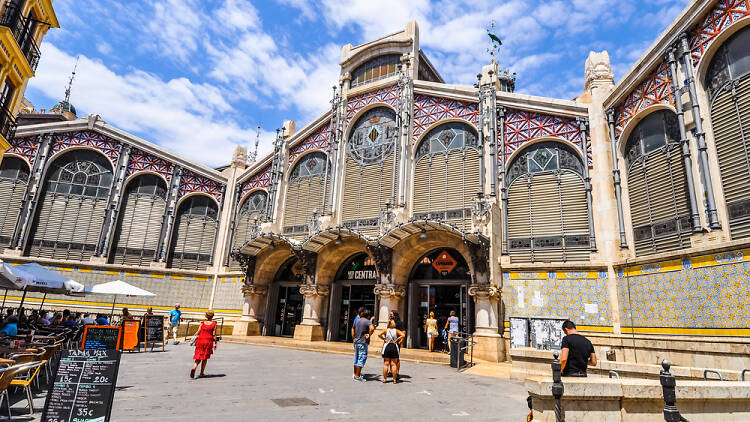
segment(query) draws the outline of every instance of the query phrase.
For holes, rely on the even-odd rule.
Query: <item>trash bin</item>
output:
[[[466,341],[459,337],[454,337],[450,339],[450,366],[454,368],[459,368],[465,366],[465,349]]]

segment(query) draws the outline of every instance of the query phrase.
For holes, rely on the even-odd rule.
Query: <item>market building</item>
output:
[[[248,165],[245,150],[239,147],[229,166],[211,170],[106,124],[98,116],[21,125],[1,165],[0,186],[8,202],[0,215],[0,258],[10,261],[35,260],[68,272],[84,284],[120,278],[158,294],[157,298],[135,301],[131,307],[169,307],[177,300],[194,313],[208,308],[233,319],[234,335],[288,336],[303,340],[347,341],[356,308],[371,308],[381,326],[396,309],[407,323],[409,347],[424,347],[422,324],[430,310],[443,319],[452,309],[460,318],[462,331],[474,334],[476,357],[503,361],[508,355],[508,323],[511,316],[572,318],[602,344],[628,356],[625,337],[676,339],[735,357],[749,326],[750,184],[750,0],[700,0],[691,3],[616,85],[607,52],[592,52],[586,62],[584,93],[570,101],[515,93],[513,73],[493,63],[481,68],[475,86],[447,85],[419,46],[418,23],[410,21],[403,30],[358,46],[347,45],[342,48],[340,84],[334,90],[330,109],[298,130],[294,122],[285,122],[275,141],[273,153]],[[55,298],[61,304],[98,306],[86,299]]]

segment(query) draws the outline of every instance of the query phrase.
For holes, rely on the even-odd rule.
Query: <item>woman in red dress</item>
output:
[[[200,326],[198,336],[195,343],[195,352],[193,358],[195,362],[190,373],[190,377],[194,378],[196,369],[200,363],[201,369],[199,377],[205,377],[204,373],[207,361],[216,347],[217,343],[216,334],[215,335],[216,322],[212,320],[214,316],[214,311],[207,311],[205,315],[207,320],[202,322]]]

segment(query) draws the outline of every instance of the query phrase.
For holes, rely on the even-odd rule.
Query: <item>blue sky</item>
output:
[[[618,80],[679,13],[690,0],[566,0],[544,1],[517,0],[489,1],[461,0],[428,1],[354,0],[347,1],[265,0],[55,0],[54,4],[62,29],[51,30],[43,43],[41,63],[25,94],[38,109],[48,108],[61,99],[76,57],[81,57],[71,99],[80,116],[98,114],[109,123],[206,165],[217,166],[228,163],[235,144],[252,146],[258,124],[261,128],[261,154],[269,152],[273,132],[284,120],[293,119],[299,129],[329,107],[332,86],[338,81],[341,46],[347,43],[359,44],[405,27],[406,22],[415,18],[420,26],[420,45],[448,83],[472,85],[482,65],[488,62],[486,27],[494,18],[497,33],[505,42],[500,51],[500,64],[518,73],[516,92],[569,99],[583,92],[584,63],[590,50],[608,50]]]

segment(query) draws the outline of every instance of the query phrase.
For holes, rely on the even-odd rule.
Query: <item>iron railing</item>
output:
[[[22,52],[33,72],[35,72],[41,56],[40,51],[33,37],[31,29],[32,19],[28,18],[24,18],[18,5],[7,1],[2,17],[0,20],[0,25],[8,27],[19,46]]]
[[[0,133],[5,139],[8,143],[12,142],[13,138],[14,138],[17,126],[16,120],[14,118],[6,109],[0,107]]]

